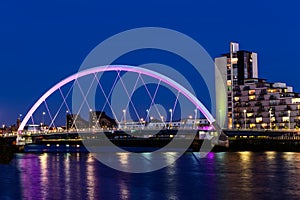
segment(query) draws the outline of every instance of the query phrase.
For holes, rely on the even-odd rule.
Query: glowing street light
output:
[[[45,114],[47,113],[43,112],[42,115],[42,125],[44,125]]]
[[[66,111],[66,130],[68,133],[68,115],[69,111],[67,109]]]
[[[146,123],[148,121],[149,123],[149,109],[146,109],[147,114],[146,117],[145,121],[146,119]]]
[[[272,116],[272,107],[269,111],[270,124],[269,122],[270,129],[272,129],[272,124],[271,120]]]
[[[164,117],[162,116],[160,116],[162,123],[164,123]]]
[[[290,115],[291,111],[289,110],[288,110],[288,129],[290,129]]]
[[[246,109],[243,110],[244,114],[244,129],[246,129]]]
[[[123,111],[123,116],[124,122],[124,126],[126,129],[126,109],[121,110]]]
[[[169,126],[170,128],[172,124],[173,110],[171,109],[169,109],[170,115],[170,122]]]

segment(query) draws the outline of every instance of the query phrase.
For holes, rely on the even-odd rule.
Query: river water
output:
[[[106,166],[95,159],[91,154],[70,153],[62,154],[47,153],[39,154],[16,154],[14,159],[7,165],[0,165],[0,199],[99,199],[196,199],[300,199],[300,153],[258,152],[224,152],[220,153],[210,153],[203,159],[196,153],[185,153],[181,158],[171,165],[155,172],[136,174],[117,171]]]

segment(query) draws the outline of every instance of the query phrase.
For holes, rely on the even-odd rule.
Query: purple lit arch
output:
[[[72,75],[61,81],[55,85],[43,95],[38,100],[31,108],[26,115],[23,120],[19,127],[18,132],[22,132],[25,126],[33,114],[40,105],[52,94],[60,88],[65,85],[81,77],[92,74],[100,72],[114,71],[118,71],[133,72],[149,76],[163,82],[177,90],[193,103],[196,107],[207,119],[212,125],[215,121],[214,117],[210,113],[202,103],[190,92],[181,85],[173,80],[161,74],[151,70],[143,68],[124,65],[107,65],[105,66],[101,66],[88,69],[84,70]]]

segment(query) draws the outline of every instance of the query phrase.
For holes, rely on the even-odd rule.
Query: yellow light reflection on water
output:
[[[252,152],[239,152],[240,158],[243,164],[248,164],[246,165],[250,164],[250,157],[252,156]]]
[[[267,160],[270,161],[274,160],[276,155],[276,152],[272,151],[269,151],[265,152]]]
[[[294,161],[295,159],[295,153],[293,152],[284,152],[282,156],[284,159],[284,160],[289,161]]]
[[[128,160],[129,162],[129,154],[127,153],[116,153],[116,154],[119,158],[120,163],[123,165],[128,165],[129,164]]]
[[[253,165],[252,161],[253,162],[252,158],[253,154],[253,152],[239,152],[239,154],[241,162],[242,175],[250,184],[251,182],[251,180],[253,176],[253,171],[252,173],[251,166]]]
[[[87,177],[86,181],[88,190],[87,195],[87,199],[89,199],[93,200],[95,197],[95,189],[94,191],[95,185],[97,180],[95,178],[96,176],[95,171],[95,167],[93,162],[95,161],[93,157],[91,156],[89,156],[86,161],[86,167],[87,165],[86,172],[86,177]]]
[[[49,164],[48,161],[49,157],[48,159],[48,155],[49,154],[45,153],[39,156],[41,157],[39,157],[40,163],[40,171],[41,175],[40,176],[41,186],[42,190],[44,190],[48,187],[49,183],[48,178],[48,165]],[[41,192],[42,198],[43,199],[47,199],[47,192]]]
[[[121,196],[121,199],[129,199],[130,195],[130,193],[127,185],[128,185],[124,180],[120,180],[120,182],[119,186],[120,190],[119,192]]]
[[[64,183],[65,187],[66,195],[67,199],[70,199],[71,197],[72,192],[71,189],[71,181],[70,164],[70,155],[68,152],[65,156],[64,163],[64,167],[65,181],[65,185]]]

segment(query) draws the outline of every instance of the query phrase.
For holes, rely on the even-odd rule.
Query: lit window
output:
[[[275,117],[273,117],[275,116],[271,117],[271,122],[274,122],[275,121]]]
[[[232,63],[232,64],[236,64],[238,60],[238,58],[233,58],[231,59]]]
[[[293,104],[298,103],[300,102],[300,98],[292,98],[292,102]]]
[[[289,121],[289,117],[287,116],[283,116],[282,119],[283,122]]]
[[[268,93],[275,93],[279,91],[276,89],[268,89]]]
[[[249,90],[249,95],[254,95],[255,94],[255,90]]]
[[[255,95],[251,96],[249,96],[249,101],[254,100],[255,100]]]
[[[252,113],[247,113],[247,117],[251,117],[255,114]]]
[[[262,122],[262,117],[257,117],[256,119],[256,123],[258,123]]]
[[[256,128],[256,124],[251,123],[250,126],[250,128]]]
[[[234,97],[235,102],[236,101],[239,101],[239,97]]]
[[[227,86],[231,86],[231,80],[227,80]]]

